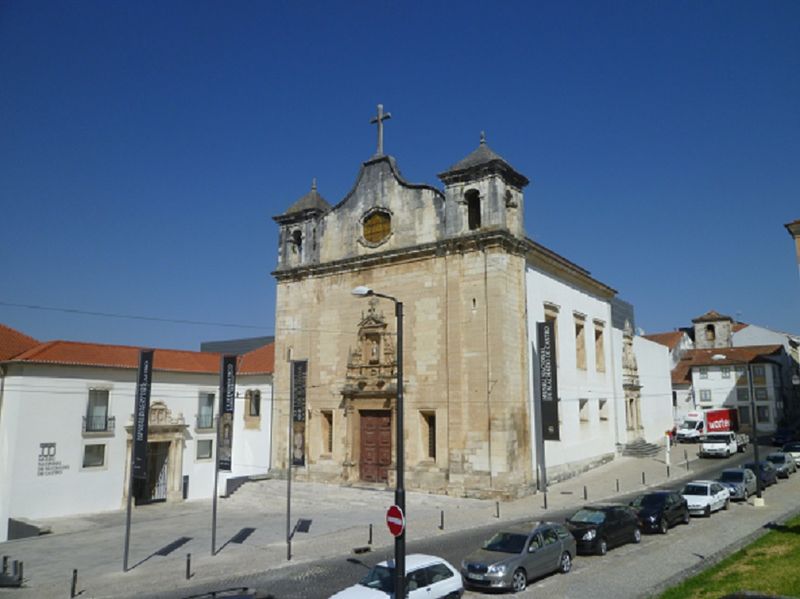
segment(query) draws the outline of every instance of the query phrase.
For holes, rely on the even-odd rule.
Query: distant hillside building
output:
[[[39,342],[0,324],[0,437],[3,449],[0,462],[0,542],[14,535],[14,521],[122,509],[127,499],[135,383],[137,375],[139,348],[67,341]],[[220,362],[219,354],[159,349],[155,350],[149,421],[148,479],[136,488],[136,504],[211,497],[213,485]],[[233,437],[232,472],[221,474],[220,489],[225,489],[225,479],[265,473],[269,470],[272,388],[273,344],[245,353],[239,360]]]
[[[668,351],[634,334],[625,303],[617,302],[616,291],[582,268],[524,235],[525,190],[530,181],[486,145],[483,136],[477,149],[438,176],[445,189],[405,181],[394,158],[379,151],[362,166],[352,190],[332,207],[315,187],[275,219],[279,228],[277,278],[274,465],[285,471],[291,443],[297,478],[342,483],[394,484],[397,351],[396,322],[393,303],[382,298],[358,299],[350,291],[364,285],[403,302],[405,320],[404,367],[406,487],[463,495],[512,495],[527,492],[540,482],[544,464],[551,480],[613,458],[626,443],[642,439],[658,441],[671,423]],[[536,322],[555,323],[559,401],[556,413],[560,439],[543,441],[535,407],[538,391]],[[304,402],[292,412],[293,438],[288,437],[291,368],[296,368],[295,387]]]

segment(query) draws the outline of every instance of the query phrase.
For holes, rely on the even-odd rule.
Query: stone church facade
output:
[[[385,299],[355,297],[351,290],[363,285],[404,302],[404,429],[406,487],[460,495],[511,496],[530,491],[538,482],[533,429],[533,342],[528,312],[530,268],[561,277],[570,289],[580,285],[604,304],[616,292],[590,277],[589,273],[524,236],[524,190],[529,180],[488,147],[483,136],[477,150],[439,175],[445,189],[407,182],[402,176],[393,157],[383,154],[381,134],[377,154],[363,164],[351,191],[332,207],[315,188],[274,219],[280,228],[277,279],[273,439],[273,471],[287,470],[292,362],[307,361],[303,392],[305,403],[294,412],[293,447],[295,478],[336,483],[394,484],[397,335],[394,303]]]

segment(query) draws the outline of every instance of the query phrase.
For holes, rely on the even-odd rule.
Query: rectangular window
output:
[[[85,430],[88,432],[107,431],[108,427],[109,390],[105,389],[90,389],[86,416],[86,425]]]
[[[214,407],[215,393],[201,392],[199,395],[197,422],[197,429],[211,429],[214,425]]]
[[[754,389],[755,397],[756,401],[767,401],[768,399],[767,389],[762,387],[758,387]]]
[[[730,377],[731,371],[729,366],[723,366],[721,369],[723,379],[729,379]]]
[[[748,385],[748,381],[744,366],[739,365],[734,367],[736,379],[736,385],[746,386]]]
[[[702,379],[707,379],[708,377],[708,368],[706,367],[700,367],[699,370],[699,378]]]
[[[604,328],[602,324],[595,322],[595,359],[596,363],[595,366],[597,372],[605,372],[604,338]]]
[[[739,416],[739,420],[741,424],[746,425],[751,425],[750,418],[750,410],[748,406],[741,406],[738,408]]]
[[[423,452],[422,454],[425,458],[435,460],[436,458],[436,419],[435,412],[429,411],[431,412],[421,412],[422,434]]]
[[[577,317],[575,319],[575,335],[576,357],[576,367],[580,370],[586,370],[586,351],[584,319]]]
[[[711,402],[712,400],[711,390],[709,389],[704,389],[700,390],[700,401],[703,402]]]
[[[741,402],[748,402],[749,400],[749,390],[746,388],[738,388],[736,389],[737,395],[737,400]]]
[[[609,418],[608,410],[609,412],[608,401],[605,399],[599,399],[598,405],[599,417],[601,421],[607,421]]]
[[[759,423],[770,423],[770,413],[769,406],[756,406],[757,419]]]
[[[249,400],[248,415],[251,417],[260,417],[261,396],[259,390],[248,390]]]
[[[553,329],[554,337],[552,341],[554,349],[554,354],[556,357],[556,362],[557,368],[560,363],[559,356],[558,331],[558,307],[545,302],[544,313],[545,322],[553,322]]]
[[[321,433],[323,453],[328,454],[333,454],[333,412],[330,410],[321,410]]]
[[[753,383],[755,385],[766,385],[765,369],[764,365],[752,365]]]
[[[212,459],[213,444],[213,440],[209,439],[202,439],[197,441],[197,459]]]
[[[103,467],[105,464],[105,444],[93,444],[84,446],[83,468],[94,468]]]
[[[589,401],[586,399],[579,399],[579,417],[581,424],[587,423],[588,425],[589,419]]]

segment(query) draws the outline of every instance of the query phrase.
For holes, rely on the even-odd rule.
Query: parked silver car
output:
[[[732,468],[723,470],[720,475],[718,481],[729,490],[731,500],[747,500],[751,495],[756,493],[757,487],[757,483],[755,475],[750,469],[744,468]]]
[[[537,522],[530,525],[519,525],[505,529],[495,534],[478,550],[463,560],[461,566],[461,573],[466,587],[482,588],[509,588],[518,593],[525,589],[529,580],[557,571],[568,573],[572,567],[572,560],[576,553],[576,540],[562,524],[551,522]]]
[[[777,476],[783,478],[787,478],[797,470],[795,462],[791,454],[782,452],[774,452],[767,455],[766,459],[774,466],[777,472]]]

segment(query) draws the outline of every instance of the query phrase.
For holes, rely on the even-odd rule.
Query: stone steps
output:
[[[656,456],[661,450],[659,446],[645,441],[644,439],[639,439],[624,445],[622,449],[622,455],[637,458],[651,458]]]

